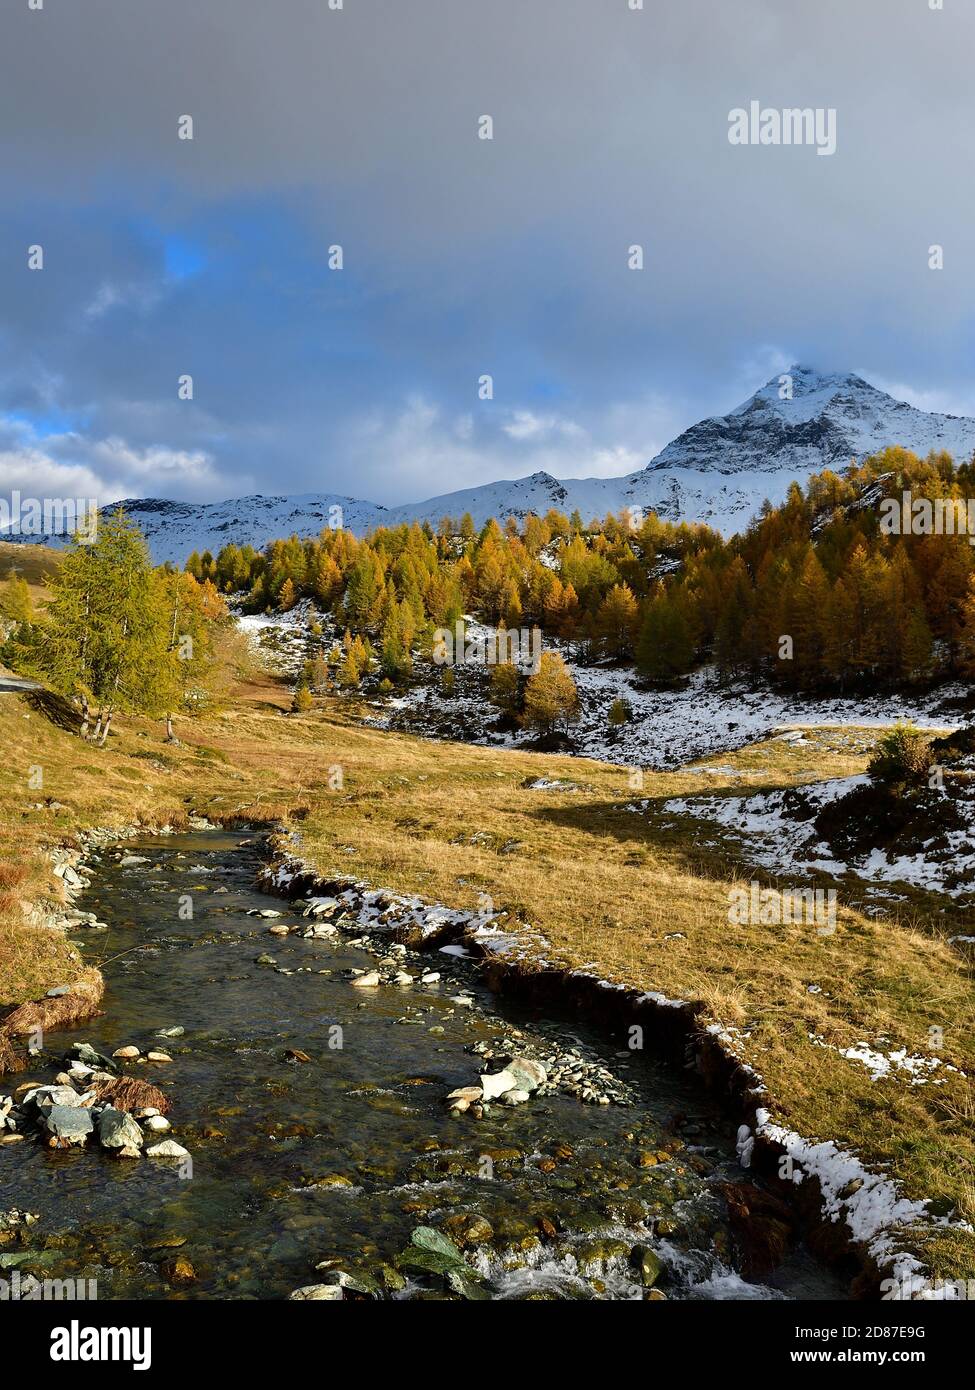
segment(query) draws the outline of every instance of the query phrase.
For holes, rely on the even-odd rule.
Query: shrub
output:
[[[308,688],[304,685],[300,685],[295,690],[292,703],[292,713],[301,714],[308,712],[313,706],[313,698]]]
[[[881,737],[868,764],[868,774],[876,781],[889,784],[902,784],[920,781],[927,776],[931,760],[930,740],[922,731],[907,723],[899,723]]]
[[[632,717],[632,709],[628,701],[623,698],[618,698],[613,701],[608,712],[608,722],[611,728],[617,728],[631,721]]]

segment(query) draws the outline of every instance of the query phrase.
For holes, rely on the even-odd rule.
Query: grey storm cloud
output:
[[[975,103],[969,94],[975,6],[917,0],[644,0],[480,0],[295,0],[45,0],[41,11],[7,0],[0,18],[0,166],[7,194],[0,220],[0,412],[44,420],[35,447],[96,473],[107,440],[120,446],[99,475],[105,487],[153,491],[143,466],[124,473],[125,458],[161,460],[157,491],[218,496],[246,484],[266,491],[332,489],[393,502],[542,467],[563,475],[628,471],[700,415],[728,410],[789,359],[857,370],[939,408],[973,409],[969,374],[975,221],[964,155],[975,139]],[[728,113],[753,101],[772,108],[835,107],[837,152],[821,159],[813,148],[730,145]],[[155,232],[201,245],[207,262],[200,274],[165,276]],[[0,486],[22,485],[14,446],[0,454]],[[176,402],[174,381],[192,369],[198,388],[190,410]],[[341,288],[326,268],[327,247],[339,242],[347,259]],[[43,276],[25,271],[26,245],[44,243]],[[492,409],[476,401],[479,373],[495,375]],[[643,273],[626,268],[631,243],[646,248]],[[477,141],[477,119],[491,114],[495,139]],[[192,114],[194,140],[177,140],[177,119]],[[944,246],[944,271],[927,268],[930,245]]]

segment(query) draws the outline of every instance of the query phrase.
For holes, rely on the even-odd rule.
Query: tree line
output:
[[[670,682],[711,660],[727,675],[746,673],[800,688],[889,685],[971,673],[975,665],[975,551],[964,534],[890,535],[881,527],[880,502],[909,490],[915,497],[965,500],[975,485],[972,464],[956,465],[947,453],[924,458],[893,447],[840,474],[829,469],[790,489],[783,505],[765,504],[745,533],[726,540],[705,525],[670,524],[655,516],[624,513],[588,522],[556,511],[476,528],[470,517],[375,530],[362,540],[343,530],[325,531],[316,539],[278,539],[261,552],[233,545],[189,557],[187,573],[225,594],[237,594],[250,612],[286,611],[306,596],[333,613],[348,635],[370,643],[388,680],[402,680],[436,628],[450,628],[465,612],[506,627],[536,626],[569,644],[579,661],[604,660],[632,664],[650,681]],[[351,678],[354,666],[345,653],[345,676]]]

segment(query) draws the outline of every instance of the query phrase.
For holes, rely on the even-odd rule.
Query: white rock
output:
[[[484,1101],[489,1101],[503,1095],[508,1091],[516,1089],[517,1085],[516,1078],[505,1069],[498,1073],[481,1075],[480,1082]]]
[[[164,1140],[147,1148],[145,1152],[149,1158],[181,1159],[190,1157],[188,1150],[172,1140]]]
[[[351,982],[354,987],[363,988],[370,988],[379,986],[381,982],[381,978],[378,971],[373,970],[365,972],[353,978]]]

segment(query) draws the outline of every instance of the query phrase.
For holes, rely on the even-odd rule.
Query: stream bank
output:
[[[265,848],[241,833],[203,830],[95,852],[82,908],[106,928],[94,934],[107,983],[103,1014],[78,1029],[50,1034],[22,1081],[52,1084],[67,1055],[82,1039],[105,1056],[134,1047],[139,1058],[118,1059],[124,1073],[154,1083],[167,1097],[173,1138],[192,1163],[123,1160],[96,1143],[50,1149],[25,1125],[23,1142],[0,1148],[0,1205],[37,1215],[0,1238],[0,1264],[30,1274],[96,1279],[100,1298],[282,1298],[309,1286],[338,1287],[344,1296],[538,1298],[843,1298],[845,1286],[794,1239],[761,1276],[744,1262],[734,1213],[762,1201],[767,1190],[740,1171],[733,1126],[682,1067],[618,1045],[572,1013],[489,991],[474,958],[452,951],[389,953],[390,941],[349,922],[315,936],[328,920],[273,906],[253,886]],[[576,1071],[620,1099],[588,1103],[562,1085],[516,1106],[492,1104],[481,1118],[451,1112],[446,1098],[515,1053],[556,1059],[571,1083]],[[389,958],[410,984],[358,988],[352,983]],[[447,1256],[429,1249],[445,1237],[462,1253],[465,1273]],[[170,1062],[149,1062],[149,1052],[164,1051]]]

